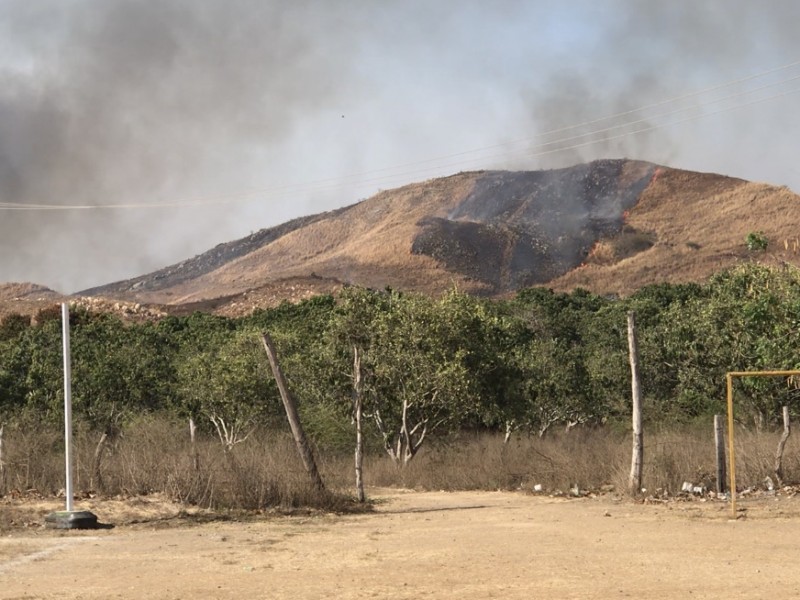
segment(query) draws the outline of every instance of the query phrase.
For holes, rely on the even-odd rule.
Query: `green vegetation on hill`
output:
[[[76,311],[72,316],[74,418],[92,429],[114,435],[144,413],[193,419],[230,449],[257,426],[283,426],[281,403],[258,334],[266,330],[272,335],[309,431],[319,448],[350,449],[354,347],[361,353],[366,415],[373,448],[384,450],[400,463],[409,461],[421,444],[458,430],[530,431],[542,435],[552,427],[627,422],[630,389],[626,337],[626,312],[633,309],[637,316],[646,420],[659,424],[689,421],[723,411],[725,371],[798,368],[800,361],[800,271],[747,265],[718,274],[705,285],[652,285],[623,300],[608,299],[580,290],[567,295],[532,287],[508,301],[488,301],[453,291],[436,300],[414,293],[346,288],[338,297],[324,296],[231,320],[199,313],[142,324],[127,324],[112,315]],[[44,311],[32,322],[14,314],[0,322],[0,422],[59,422],[62,416],[61,328],[57,311]],[[763,424],[777,419],[780,408],[799,393],[783,379],[758,379],[737,384],[738,417]]]

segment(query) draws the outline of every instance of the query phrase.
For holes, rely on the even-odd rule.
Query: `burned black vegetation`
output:
[[[421,231],[412,244],[412,253],[430,256],[443,263],[448,270],[463,274],[490,285],[494,294],[550,281],[583,263],[597,240],[623,233],[625,212],[633,207],[652,178],[655,167],[646,163],[635,163],[624,160],[602,160],[564,169],[530,172],[488,172],[476,180],[473,190],[446,218],[426,218],[419,223]]]

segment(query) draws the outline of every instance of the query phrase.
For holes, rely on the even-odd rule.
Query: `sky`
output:
[[[629,158],[788,186],[800,193],[800,136],[797,131],[800,102],[800,50],[795,39],[800,7],[796,0],[672,0],[564,0],[560,2],[533,0],[383,0],[0,0],[0,282],[34,282],[68,293],[150,272],[287,219],[346,206],[386,189],[464,171],[491,169],[536,170],[562,167],[599,158]]]

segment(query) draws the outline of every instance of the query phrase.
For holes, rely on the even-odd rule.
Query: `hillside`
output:
[[[488,295],[504,294],[526,286],[546,283],[580,265],[597,240],[621,232],[624,212],[633,208],[652,178],[656,166],[641,161],[599,161],[561,170],[530,172],[483,172],[465,173],[385,191],[358,204],[255,233],[242,240],[221,245],[197,257],[141,277],[89,290],[83,294],[111,296],[130,300],[177,305],[210,301],[273,287],[293,280],[296,293],[350,283],[379,288],[386,286],[437,293],[454,285],[471,292]]]
[[[800,197],[787,188],[707,174],[660,168],[627,217],[623,233],[600,241],[590,254],[585,264],[551,281],[549,285],[557,290],[568,291],[577,287],[584,287],[598,294],[628,295],[645,285],[663,282],[701,282],[715,272],[743,261],[755,260],[774,265],[785,264],[800,265],[800,234],[796,225],[800,216]],[[749,233],[763,231],[770,243],[766,253],[750,254],[744,241]]]
[[[62,301],[64,296],[46,287],[30,283],[7,283],[0,285],[0,319],[10,312],[18,312],[22,314],[32,314],[43,307]]]
[[[464,173],[384,191],[364,201],[333,211],[300,218],[216,247],[200,255],[149,274],[81,292],[80,296],[99,296],[127,306],[154,305],[170,312],[205,310],[240,315],[257,306],[272,306],[285,299],[295,301],[352,283],[380,289],[387,286],[436,294],[456,285],[464,291],[489,296],[504,296],[529,285],[545,285],[564,292],[582,286],[597,293],[625,295],[648,283],[701,281],[716,271],[751,258],[743,242],[749,231],[764,231],[772,245],[758,260],[799,263],[797,223],[800,197],[787,189],[718,175],[678,170],[631,160],[601,160],[564,169],[526,172],[489,171]]]

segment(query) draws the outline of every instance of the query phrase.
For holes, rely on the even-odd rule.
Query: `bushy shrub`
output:
[[[747,236],[745,241],[747,248],[750,252],[763,252],[767,250],[768,244],[768,239],[762,230],[755,232],[750,232]]]

